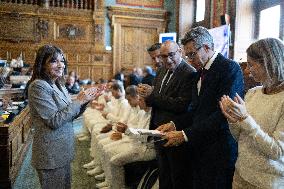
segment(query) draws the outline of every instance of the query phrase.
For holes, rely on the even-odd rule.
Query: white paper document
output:
[[[128,130],[131,134],[138,135],[144,135],[158,137],[164,136],[163,135],[160,131],[156,130],[140,129],[132,128],[128,128]]]

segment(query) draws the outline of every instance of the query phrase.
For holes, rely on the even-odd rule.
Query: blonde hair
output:
[[[274,38],[266,38],[257,41],[249,46],[247,50],[246,51],[248,56],[253,59],[256,60],[259,64],[263,65],[266,71],[267,75],[267,79],[266,83],[263,84],[269,86],[277,85],[284,82],[284,45],[282,41],[278,39]]]

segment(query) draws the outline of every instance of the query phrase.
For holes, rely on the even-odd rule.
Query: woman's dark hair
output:
[[[31,82],[37,79],[40,79],[45,80],[50,83],[51,82],[51,78],[50,77],[46,72],[45,68],[47,63],[51,62],[56,59],[57,55],[60,54],[62,55],[65,67],[64,73],[66,74],[67,72],[67,62],[63,55],[63,51],[59,48],[55,46],[51,45],[44,45],[38,49],[36,58],[35,63],[33,66],[33,74],[30,81]],[[55,83],[59,83],[63,82],[63,75],[62,78],[58,79]]]

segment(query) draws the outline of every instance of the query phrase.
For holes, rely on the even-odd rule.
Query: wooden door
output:
[[[151,60],[147,52],[147,48],[154,43],[158,41],[157,29],[153,28],[148,28],[136,27],[126,26],[121,28],[121,57],[120,55],[121,59],[120,61],[121,63],[120,67],[124,67],[130,70],[134,67],[139,67],[143,68],[145,65],[149,65],[151,64]]]
[[[135,67],[140,67],[142,68],[146,65],[151,65],[151,60],[147,52],[147,48],[151,45],[158,42],[159,37],[159,33],[164,33],[166,24],[165,18],[164,11],[148,10],[142,9],[138,9],[115,7],[111,7],[109,13],[111,17],[112,21],[113,31],[113,75],[123,67],[129,70]]]

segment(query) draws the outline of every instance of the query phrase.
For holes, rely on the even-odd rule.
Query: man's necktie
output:
[[[169,70],[166,77],[164,81],[164,84],[162,85],[166,86],[168,84],[170,77],[173,73],[173,71]]]
[[[169,80],[170,79],[172,74],[174,74],[172,73],[174,72],[169,70],[166,75],[161,85],[159,92],[160,93],[162,89],[164,89],[167,84],[168,84]]]
[[[202,68],[200,76],[201,80],[201,83],[205,78],[206,74],[208,70],[207,70],[203,68]]]

